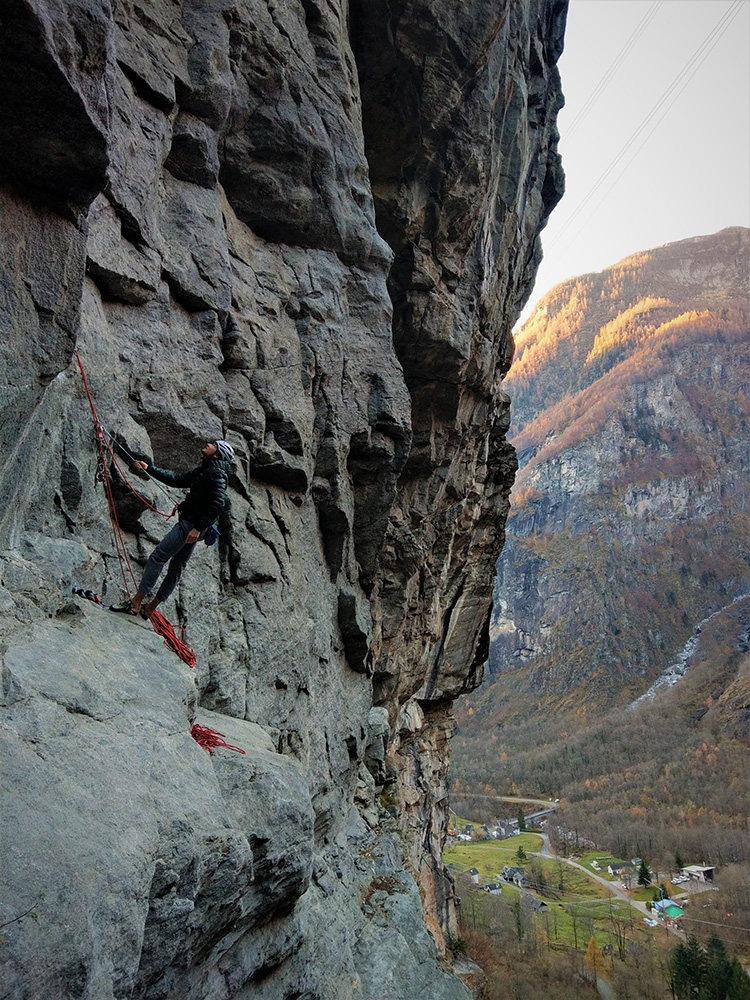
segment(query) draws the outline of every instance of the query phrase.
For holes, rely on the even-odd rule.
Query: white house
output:
[[[695,880],[707,883],[713,883],[714,879],[715,867],[711,866],[706,866],[692,865],[682,868],[682,874],[688,876],[691,880]]]

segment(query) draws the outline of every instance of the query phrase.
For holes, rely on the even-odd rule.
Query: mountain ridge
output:
[[[505,386],[512,398],[512,439],[535,416],[563,397],[563,387],[556,383],[551,361],[556,357],[570,380],[564,394],[583,388],[605,372],[601,362],[597,366],[589,355],[607,324],[622,324],[624,318],[635,333],[645,333],[650,324],[653,330],[689,311],[710,312],[713,307],[748,309],[747,282],[750,271],[750,230],[743,227],[729,227],[711,236],[695,237],[631,255],[609,268],[565,280],[541,298],[530,317],[515,334],[515,355]],[[647,291],[653,274],[658,274],[659,296]],[[607,369],[622,358],[610,357]],[[605,354],[601,342],[597,355]]]
[[[750,269],[750,230],[737,227],[632,256],[602,274],[570,280],[547,295],[519,333],[521,374],[514,363],[505,384],[513,399],[522,398],[513,442],[522,464],[514,486],[506,546],[499,560],[490,659],[491,671],[504,671],[519,663],[533,664],[536,679],[568,678],[564,683],[577,685],[603,673],[626,681],[621,700],[641,693],[657,677],[663,661],[682,647],[695,623],[747,589],[749,573],[742,540],[749,529],[750,465],[746,431],[750,412],[750,310],[742,283]],[[561,289],[575,290],[596,280],[601,289],[613,288],[622,272],[630,274],[631,289],[616,299],[628,314],[632,337],[617,347],[622,356],[603,371],[590,364],[580,372],[575,361],[589,357],[602,328],[600,319],[616,325],[615,305],[596,299],[589,312],[576,306],[577,322],[561,335],[569,366],[561,366],[561,351],[536,352],[536,387],[528,389],[529,353],[550,334],[544,324],[554,302],[558,317],[568,315]],[[702,309],[692,282],[710,270],[712,309]],[[648,285],[637,284],[631,269],[648,263]],[[675,274],[690,275],[685,295],[675,290]],[[537,415],[530,409],[531,401],[543,393],[548,403]],[[639,311],[632,306],[645,300],[662,304]],[[581,388],[566,394],[560,387],[577,382]],[[665,282],[656,280],[663,257]]]

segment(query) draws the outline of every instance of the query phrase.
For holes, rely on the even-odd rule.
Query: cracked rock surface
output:
[[[447,816],[446,776],[454,699],[478,683],[486,653],[493,577],[515,468],[501,383],[511,356],[510,330],[530,289],[540,254],[538,235],[563,188],[554,117],[562,102],[555,63],[562,47],[566,0],[368,3],[321,0],[6,0],[0,20],[0,368],[0,625],[2,781],[0,809],[2,1000],[151,998],[300,1000],[465,1000],[470,991],[448,968],[456,915],[441,855]],[[121,468],[107,461],[125,545],[136,575],[165,529],[164,519],[132,495],[122,473],[165,515],[180,497],[129,471],[133,457],[180,471],[194,466],[205,440],[227,437],[237,455],[218,546],[198,548],[165,614],[185,629],[199,662],[189,671],[147,626],[70,595],[75,585],[117,601],[132,583],[120,573],[76,350]],[[218,731],[247,754],[219,749],[211,756],[189,737],[194,720]]]

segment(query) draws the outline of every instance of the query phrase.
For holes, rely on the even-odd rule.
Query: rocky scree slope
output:
[[[456,4],[132,0],[7,0],[0,15],[0,290],[0,446],[0,656],[2,660],[2,998],[304,998],[465,998],[468,989],[439,964],[455,922],[441,855],[447,808],[445,780],[453,698],[478,683],[488,643],[488,611],[515,458],[505,438],[509,407],[500,387],[510,357],[509,331],[527,295],[539,257],[538,234],[562,190],[555,119],[561,100],[558,72],[566,6],[565,0]],[[218,551],[199,551],[166,614],[186,626],[199,663],[191,673],[148,629],[69,596],[73,584],[119,597],[118,569],[102,490],[97,485],[91,421],[74,357],[79,349],[103,422],[129,452],[171,468],[189,468],[206,438],[226,436],[239,456]],[[114,470],[117,505],[132,560],[142,565],[165,523],[133,502]],[[248,752],[209,755],[188,737],[196,716]]]
[[[624,704],[642,693],[677,658],[697,623],[750,591],[750,560],[746,546],[750,522],[750,302],[750,230],[733,228],[637,254],[601,273],[582,276],[556,287],[545,297],[517,336],[517,356],[506,384],[514,401],[515,443],[522,467],[514,489],[507,544],[499,561],[490,663],[493,673],[512,672],[514,688],[524,687],[533,700],[584,713],[607,705]]]

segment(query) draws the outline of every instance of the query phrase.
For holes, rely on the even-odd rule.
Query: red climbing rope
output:
[[[225,734],[219,732],[195,723],[192,727],[191,734],[194,740],[211,754],[213,754],[215,747],[222,747],[243,754],[247,754],[244,749],[229,744],[224,741]]]
[[[149,509],[153,512],[163,517],[167,520],[171,519],[178,510],[178,504],[174,505],[172,511],[168,514],[154,506],[140,493],[136,490],[128,479],[117,459],[111,446],[106,431],[102,426],[102,430],[104,437],[104,442],[109,455],[122,480],[129,490]]]
[[[174,505],[172,511],[168,514],[154,506],[140,493],[135,489],[120,465],[109,441],[109,437],[98,416],[87,379],[79,353],[76,348],[75,353],[92,414],[96,436],[102,460],[106,451],[110,457],[122,480],[127,487],[145,507],[168,520],[177,512],[178,505]]]
[[[163,614],[155,610],[151,614],[149,619],[156,633],[163,636],[166,645],[176,653],[191,668],[195,667],[197,660],[196,654],[191,650],[183,640],[177,637],[173,626]]]
[[[107,470],[106,456],[107,446],[105,434],[97,413],[89,385],[80,356],[76,349],[75,353],[93,418],[95,434],[99,453],[99,475],[103,484],[108,506],[113,534],[114,546],[118,559],[126,593],[130,592],[126,571],[130,574],[132,586],[136,587],[136,580],[129,561],[117,514],[110,476]]]
[[[105,490],[112,528],[115,549],[121,569],[125,593],[129,593],[137,588],[137,584],[126,548],[120,525],[110,476],[107,467],[107,455],[109,455],[122,478],[131,490],[147,507],[169,519],[177,509],[176,507],[169,516],[159,511],[134,490],[123,473],[113,453],[105,431],[99,419],[85,372],[78,350],[76,348],[75,354],[92,414],[99,455],[99,474]],[[195,654],[176,634],[173,626],[162,613],[154,611],[150,619],[155,632],[163,637],[166,645],[175,652],[191,668],[196,665],[197,659]],[[126,569],[130,576],[132,587],[128,584]]]

